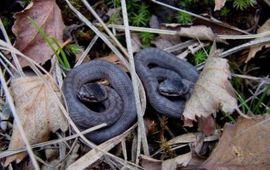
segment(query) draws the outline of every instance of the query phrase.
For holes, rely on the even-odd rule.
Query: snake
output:
[[[97,59],[90,62],[82,64],[72,69],[67,75],[64,81],[62,88],[69,112],[71,118],[80,130],[84,130],[102,123],[106,123],[108,125],[101,129],[88,133],[85,135],[88,139],[97,144],[101,143],[121,134],[136,122],[136,117],[137,117],[134,93],[133,92],[132,83],[128,75],[122,70],[115,65],[106,61]],[[106,92],[104,99],[101,103],[105,108],[97,111],[90,108],[80,99],[85,97],[84,92],[78,95],[82,89],[87,89],[89,83],[95,83],[99,80],[105,80],[109,81],[109,86],[101,85],[90,85],[90,87],[99,88],[99,90],[95,89],[92,92],[105,90]],[[96,100],[93,97],[92,100]]]
[[[176,118],[180,118],[184,110],[185,105],[187,98],[185,95],[188,94],[185,89],[182,91],[183,97],[178,99],[172,99],[167,96],[163,95],[160,91],[164,87],[169,84],[171,87],[173,82],[177,81],[188,89],[189,93],[193,92],[192,91],[193,84],[198,80],[199,75],[195,67],[189,63],[183,60],[177,58],[172,54],[160,49],[156,48],[145,48],[136,54],[134,58],[135,65],[136,71],[142,82],[146,92],[147,98],[152,107],[158,112],[163,114],[169,117]],[[172,76],[177,77],[168,80],[160,83],[160,79]],[[176,85],[177,87],[180,85]],[[174,89],[174,87],[171,88]]]
[[[63,84],[63,91],[70,115],[73,120],[80,130],[84,130],[102,123],[106,123],[107,127],[85,134],[88,139],[97,144],[104,142],[122,133],[135,123],[137,115],[135,103],[135,99],[130,78],[125,72],[115,65],[106,61],[95,59],[88,63],[82,64],[72,69],[67,75]],[[153,108],[159,112],[171,117],[178,118],[181,114],[183,110],[187,95],[191,93],[191,89],[198,78],[198,73],[194,67],[186,61],[178,59],[175,56],[157,48],[147,48],[137,53],[134,58],[136,71],[145,88],[148,99]],[[106,79],[109,83],[109,86],[98,84],[97,81]],[[175,99],[170,98],[172,96],[182,97]]]

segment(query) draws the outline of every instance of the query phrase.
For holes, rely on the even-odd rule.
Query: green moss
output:
[[[176,16],[177,21],[181,24],[188,24],[192,22],[192,16],[188,14],[182,12],[178,12]]]
[[[223,7],[220,12],[220,16],[224,17],[228,16],[229,12],[230,14],[230,9],[226,8],[228,7]]]
[[[233,3],[233,7],[237,9],[238,10],[244,10],[248,8],[248,7],[252,7],[257,4],[256,0],[234,0]]]
[[[145,26],[147,25],[150,18],[150,14],[148,10],[148,6],[146,4],[142,3],[140,5],[136,4],[134,4],[134,8],[128,7],[131,9],[127,12],[129,13],[129,17],[131,25],[136,26]],[[132,2],[131,5],[129,6],[132,6]]]
[[[193,61],[195,65],[197,65],[205,61],[207,57],[207,54],[204,52],[206,51],[200,50],[196,52],[195,53],[193,56]]]
[[[144,48],[145,47],[149,47],[151,44],[151,42],[154,38],[154,34],[147,32],[143,32],[139,33],[139,35],[141,42]]]

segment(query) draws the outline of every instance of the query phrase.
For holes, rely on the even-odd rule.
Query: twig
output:
[[[270,78],[266,78],[256,77],[248,75],[243,75],[232,73],[233,78],[234,77],[237,77],[245,79],[247,79],[255,81],[263,81],[267,83],[270,83]]]
[[[74,67],[75,67],[81,64],[89,52],[92,48],[94,44],[95,44],[99,37],[96,35],[95,36],[91,41],[84,52],[83,53],[78,60]]]
[[[124,160],[108,152],[103,150],[103,148],[101,148],[88,140],[80,131],[72,120],[64,107],[61,102],[57,95],[51,86],[48,82],[48,81],[44,79],[40,70],[43,71],[53,82],[53,79],[48,72],[33,60],[30,58],[26,56],[12,46],[0,40],[0,45],[4,46],[0,48],[8,51],[10,50],[14,51],[17,55],[19,55],[28,62],[29,62],[29,65],[37,75],[39,75],[41,79],[48,89],[51,90],[52,93],[56,99],[56,103],[59,107],[70,124],[71,126],[74,130],[82,139],[89,147],[96,149],[103,154],[110,156],[121,163],[124,164]],[[129,165],[137,166],[136,164],[129,162],[128,161]],[[131,126],[133,127],[128,130],[129,131],[135,128],[135,126]]]
[[[71,10],[77,15],[79,19],[83,22],[103,40],[111,49],[122,62],[129,71],[130,69],[130,67],[128,62],[115,46],[113,46],[113,45],[105,35],[101,32],[85,17],[68,1],[70,0],[65,0]],[[141,102],[143,110],[145,110],[146,106],[146,97],[144,89],[142,83],[138,77],[137,74],[136,76],[138,80],[140,90]]]
[[[14,105],[14,102],[9,92],[4,76],[1,67],[0,69],[0,77],[2,86],[5,92],[6,98],[8,102],[14,118],[19,131],[23,141],[25,143],[27,150],[28,153],[30,157],[33,164],[34,168],[38,170],[40,169],[34,154],[29,142],[26,136],[24,129],[23,129],[21,121],[17,113],[16,109]]]
[[[270,42],[270,36],[266,36],[268,37],[264,37],[257,39],[253,40],[235,47],[223,52],[219,55],[220,57],[224,58],[235,53],[247,48],[252,47],[250,46],[265,44]],[[205,62],[202,63],[197,66],[197,70],[199,70],[203,69]]]
[[[66,141],[71,140],[80,136],[77,134],[75,134],[61,139],[59,139],[53,140],[41,143],[35,144],[31,146],[33,148],[42,147],[50,145],[55,144]],[[8,150],[0,153],[0,157],[1,159],[5,157],[19,153],[27,150],[26,148],[22,148],[20,149],[12,150]],[[106,126],[106,124],[101,124],[96,126],[95,126],[85,130],[80,133],[85,134],[86,134],[101,128]]]
[[[90,12],[91,12],[93,16],[97,19],[104,29],[116,44],[118,46],[125,56],[128,56],[128,54],[126,50],[122,45],[116,38],[113,34],[108,28],[101,18],[98,15],[88,2],[86,0],[82,0],[82,1]]]
[[[174,30],[162,29],[153,28],[143,27],[129,26],[129,28],[131,31],[142,32],[147,32],[156,34],[173,35],[177,35],[182,36],[182,35],[181,31]],[[218,39],[225,40],[230,40],[249,39],[260,38],[265,36],[269,36],[270,35],[270,31],[268,31],[264,32],[255,34],[241,35],[233,35],[219,34],[217,35]],[[110,28],[112,28],[120,30],[124,30],[124,26],[123,25],[109,24],[110,25],[106,25]],[[95,25],[99,25],[101,24],[97,24]]]
[[[127,68],[129,68],[129,65],[127,61],[124,57],[115,46],[111,43],[107,37],[94,26],[91,22],[76,9],[69,1],[70,0],[65,0],[69,7],[78,17],[78,19],[79,19],[83,22],[103,40],[105,44],[107,44],[111,49],[120,59]]]
[[[16,70],[21,76],[25,76],[24,75],[22,68],[16,55],[13,51],[11,51],[11,55],[17,68]],[[0,19],[0,29],[2,32],[7,43],[11,45],[11,43],[9,39],[8,35],[3,25],[1,18]]]
[[[131,38],[129,28],[128,30],[129,25],[128,21],[126,5],[126,1],[125,0],[121,0],[121,2],[123,18],[125,29],[126,42],[128,51],[128,55],[130,66],[130,70],[133,88],[134,93],[136,102],[136,107],[138,119],[138,126],[140,130],[141,134],[142,141],[144,153],[145,155],[149,155],[149,151],[148,144],[147,140],[145,127],[144,123],[142,110],[140,102],[139,90],[138,87],[139,87],[136,76],[134,60],[132,49]],[[139,144],[141,143],[139,142],[138,142]]]
[[[1,58],[0,57],[0,62],[1,64],[5,69],[11,77],[14,77],[13,73],[11,71]],[[1,55],[1,51],[0,53]]]
[[[207,18],[201,16],[185,10],[178,8],[175,7],[161,2],[154,0],[150,0],[153,2],[160,5],[174,10],[188,14],[192,16],[200,19],[217,25],[237,31],[245,34],[249,34],[249,33],[238,28],[230,25],[229,24],[225,24],[222,22],[216,19],[215,20]]]
[[[268,37],[264,37],[257,39],[251,41],[241,45],[235,47],[223,52],[223,53],[220,54],[220,57],[224,57],[223,58],[228,56],[234,53],[242,50],[252,46],[255,45],[259,45],[263,44],[268,43],[270,42],[270,36],[266,36]]]

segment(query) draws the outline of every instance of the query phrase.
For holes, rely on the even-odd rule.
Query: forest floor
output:
[[[3,0],[0,4],[0,95],[0,147],[1,169],[148,169],[152,170],[163,169],[270,169],[270,77],[270,4],[269,0],[160,0],[99,0],[95,1],[79,0]],[[120,134],[100,144],[94,143],[83,135],[96,130],[110,128],[103,124],[82,128],[69,111],[72,104],[63,87],[66,76],[76,68],[82,67],[82,63],[89,63],[93,60],[105,60],[115,65],[130,78],[130,87],[134,92],[134,104],[137,110],[137,120]],[[139,52],[150,47],[161,49],[178,61],[190,63],[199,73],[199,78],[190,90],[190,94],[180,99],[185,102],[184,107],[176,118],[159,112],[150,103],[151,96],[141,76],[137,76],[133,60]],[[94,82],[112,88],[109,80]],[[166,97],[171,103],[180,98]],[[157,63],[150,67],[158,67]],[[94,107],[100,107],[97,103]]]

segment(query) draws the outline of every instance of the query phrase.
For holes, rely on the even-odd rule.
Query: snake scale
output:
[[[135,100],[132,88],[132,84],[130,79],[127,74],[115,65],[111,63],[101,60],[93,60],[91,62],[78,66],[70,71],[64,81],[63,88],[64,95],[66,100],[71,118],[80,129],[83,130],[102,123],[107,123],[106,127],[96,131],[86,134],[86,137],[90,140],[96,143],[101,143],[115,136],[119,135],[129,128],[136,120],[136,113]],[[150,103],[157,111],[170,117],[179,118],[183,110],[185,103],[185,99],[177,100],[171,100],[162,95],[158,92],[159,80],[161,78],[167,78],[168,75],[175,77],[179,76],[179,80],[184,79],[193,83],[197,80],[198,74],[195,68],[190,64],[182,60],[178,59],[174,56],[162,50],[155,48],[147,48],[137,53],[135,57],[135,63],[136,71],[142,82],[145,88],[148,99]],[[110,86],[106,86],[108,97],[103,103],[105,109],[101,111],[95,111],[90,109],[81,101],[77,95],[83,85],[94,81],[105,79],[109,81]]]

